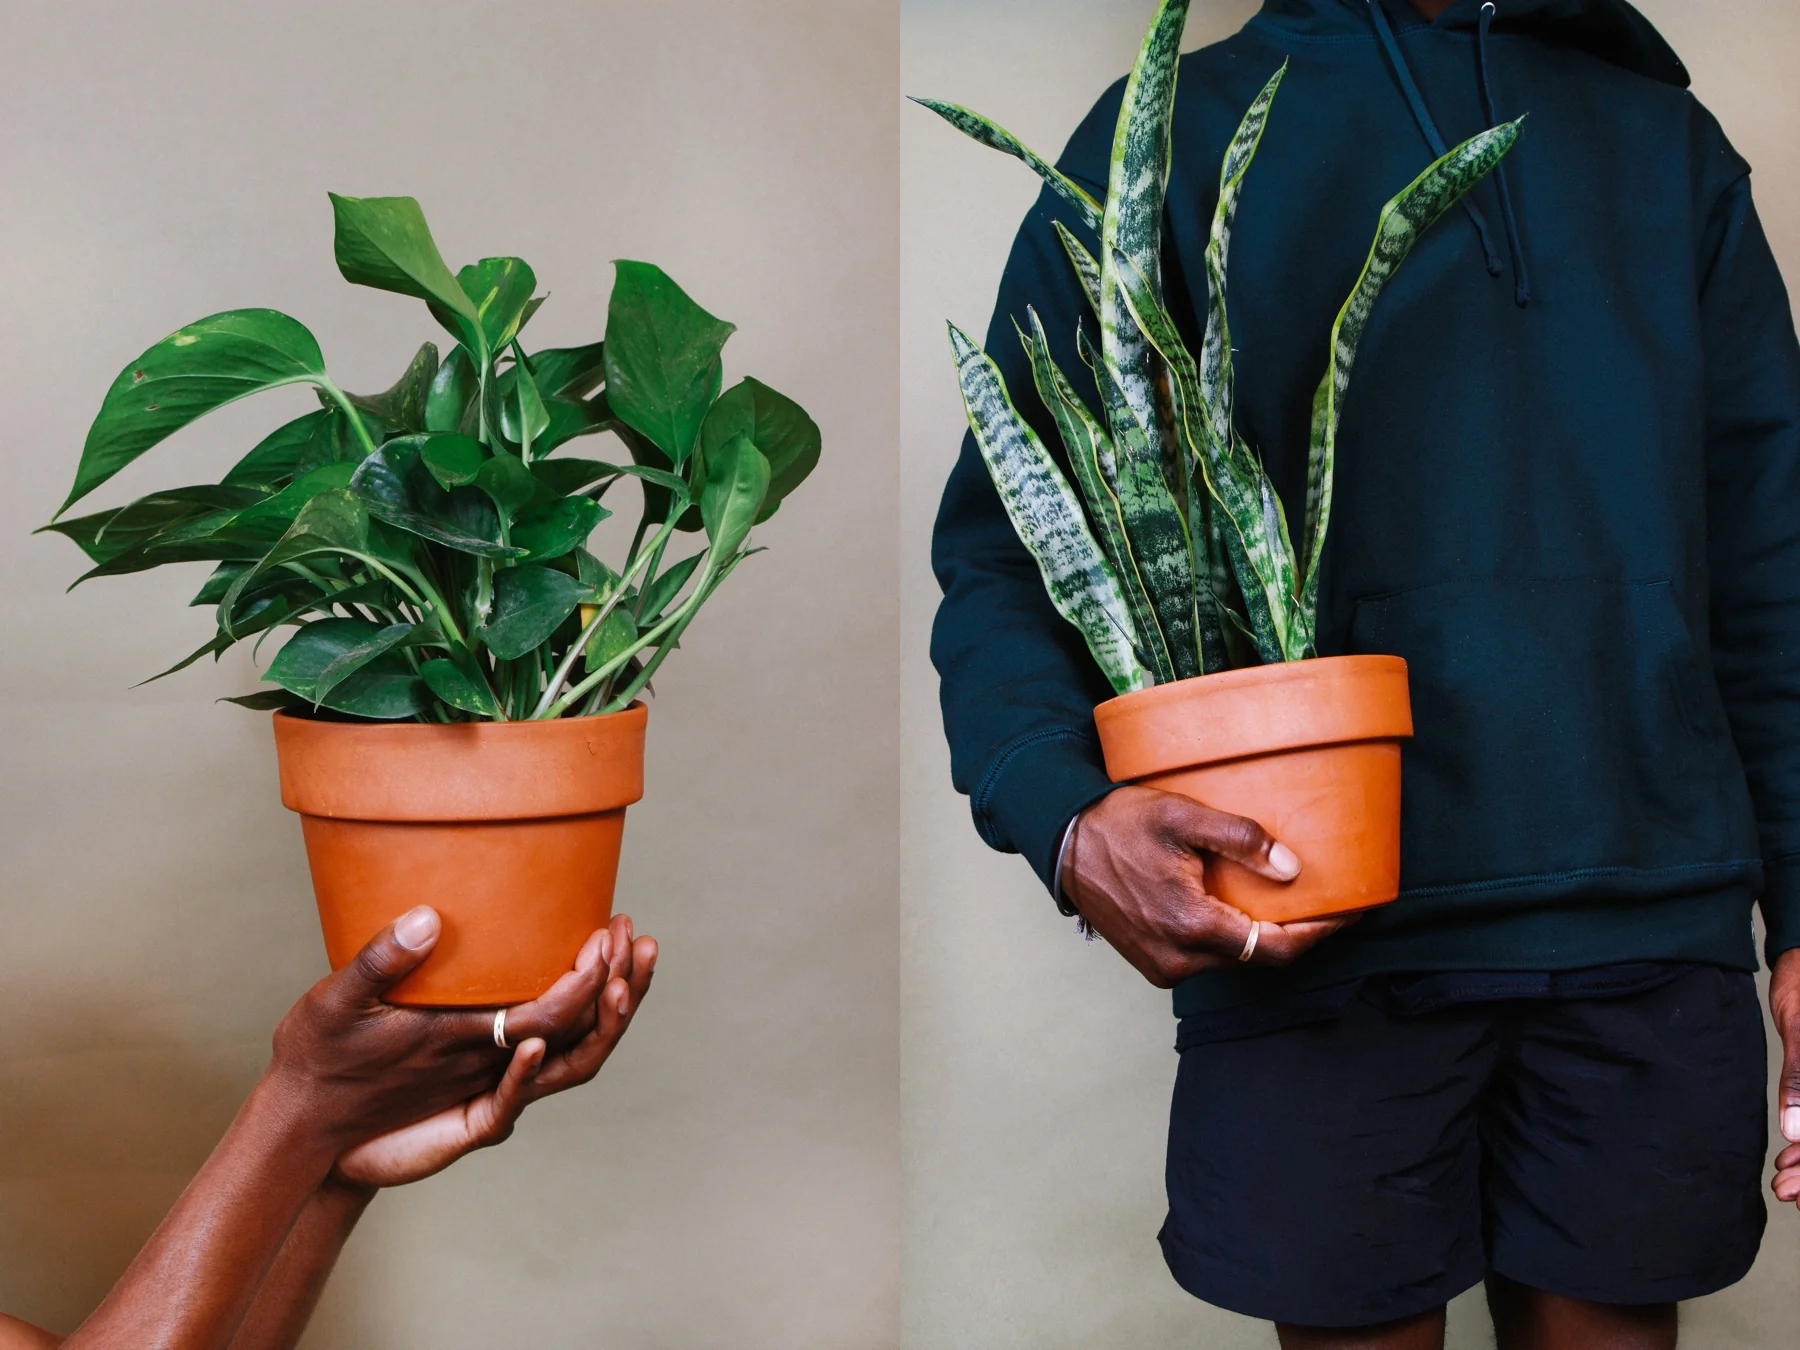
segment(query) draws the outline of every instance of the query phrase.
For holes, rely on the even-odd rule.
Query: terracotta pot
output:
[[[300,814],[328,957],[337,970],[386,924],[421,902],[436,907],[444,930],[430,958],[388,996],[395,1003],[438,1006],[509,1005],[535,997],[571,966],[583,940],[610,919],[626,807],[642,797],[646,708],[638,703],[616,714],[535,722],[437,724],[340,722],[274,715],[283,804]]]
[[[1288,886],[1266,880],[1235,863],[1209,858],[1205,869],[1210,892],[1256,919],[1280,923],[1370,908],[1394,900],[1399,892],[1401,741],[1413,735],[1405,661],[1396,656],[1359,655],[1270,665],[1193,678],[1121,696],[1096,707],[1095,717],[1109,776],[1188,796],[1211,807],[1255,820],[1302,859],[1302,874]]]

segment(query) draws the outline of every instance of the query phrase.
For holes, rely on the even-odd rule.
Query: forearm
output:
[[[229,1350],[290,1350],[298,1342],[314,1310],[345,1242],[375,1193],[373,1189],[354,1187],[327,1180],[312,1194],[282,1244],[232,1342]]]
[[[226,1350],[279,1249],[331,1168],[338,1146],[311,1122],[305,1096],[277,1078],[264,1076],[217,1147],[101,1306],[63,1344],[66,1350]]]

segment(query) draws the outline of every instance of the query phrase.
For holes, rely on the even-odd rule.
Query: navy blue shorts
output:
[[[1739,1280],[1753,1264],[1765,1222],[1766,1054],[1761,1008],[1750,974],[1697,966],[1650,990],[1611,997],[1499,1001],[1403,1012],[1372,983],[1307,1021],[1249,1035],[1215,1022],[1182,1029],[1166,1171],[1170,1211],[1160,1238],[1168,1265],[1181,1286],[1205,1302],[1255,1317],[1304,1326],[1361,1327],[1425,1312],[1479,1283],[1488,1271],[1554,1294],[1617,1305],[1677,1301],[1712,1293]]]

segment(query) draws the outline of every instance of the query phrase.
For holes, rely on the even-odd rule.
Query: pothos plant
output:
[[[1500,161],[1518,137],[1519,121],[1492,128],[1449,151],[1382,208],[1367,263],[1332,327],[1328,360],[1312,406],[1305,517],[1296,550],[1280,498],[1233,420],[1233,366],[1226,303],[1227,257],[1238,199],[1287,67],[1277,70],[1245,114],[1225,154],[1205,262],[1210,298],[1199,358],[1189,352],[1163,304],[1161,226],[1172,152],[1171,128],[1180,44],[1189,0],[1162,0],[1128,80],[1112,146],[1107,196],[1103,204],[996,124],[956,104],[918,100],[974,139],[1022,160],[1044,178],[1080,224],[1100,240],[1098,260],[1063,221],[1054,225],[1099,326],[1098,348],[1084,323],[1076,333],[1078,352],[1093,371],[1102,407],[1096,416],[1056,366],[1035,310],[1020,331],[1039,396],[1054,420],[1080,490],[1078,496],[1032,429],[1018,413],[993,360],[952,323],[949,336],[971,429],[1010,519],[1038,565],[1055,608],[1078,628],[1117,693],[1236,667],[1314,656],[1319,560],[1328,523],[1339,416],[1353,364],[1376,299],[1424,231]]]
[[[820,431],[797,403],[751,378],[722,393],[722,347],[735,327],[708,314],[655,265],[618,261],[603,342],[527,352],[520,334],[541,303],[532,269],[520,258],[487,258],[451,273],[414,199],[332,197],[336,262],[347,281],[420,299],[456,341],[445,358],[427,341],[392,388],[372,396],[347,393],[329,377],[315,337],[295,319],[268,309],[233,310],[193,322],[149,348],[116,377],[88,434],[71,492],[50,528],[74,540],[94,564],[77,582],[189,561],[217,563],[192,604],[216,606],[216,635],[163,675],[246,640],[292,629],[263,677],[279,687],[230,700],[256,709],[327,710],[360,718],[431,721],[543,719],[621,710],[642,692],[706,600],[751,552],[747,537],[812,470],[820,454]],[[274,429],[216,483],[160,491],[113,509],[64,520],[69,508],[172,433],[212,410],[260,391],[311,384],[322,406]],[[629,477],[641,485],[642,515],[617,570],[587,549],[611,488]],[[559,453],[573,440],[611,431],[629,453],[621,462]],[[703,532],[703,547],[676,558],[681,533]]]

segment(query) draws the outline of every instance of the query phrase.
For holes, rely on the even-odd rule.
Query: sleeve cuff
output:
[[[977,829],[992,847],[1022,854],[1060,905],[1064,904],[1057,886],[1061,848],[1069,825],[1079,813],[1111,792],[1115,785],[1106,775],[1097,738],[1091,733],[1070,729],[1036,734],[1017,742],[999,755],[971,803]]]
[[[1783,952],[1800,947],[1800,854],[1765,862],[1763,888],[1760,903],[1766,929],[1765,960],[1772,967],[1777,957]]]

